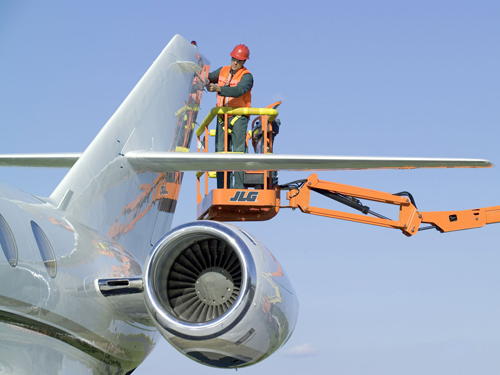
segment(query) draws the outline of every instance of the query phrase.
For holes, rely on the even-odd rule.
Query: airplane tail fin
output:
[[[180,172],[157,173],[134,168],[124,155],[129,151],[138,150],[165,152],[188,151],[203,91],[200,78],[208,72],[209,63],[199,52],[196,47],[177,34],[165,48],[146,73],[50,196],[49,201],[71,216],[109,236],[124,245],[147,247],[162,235],[171,221],[178,195],[182,176]]]

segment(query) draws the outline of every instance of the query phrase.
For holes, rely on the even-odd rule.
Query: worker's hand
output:
[[[216,92],[220,93],[220,91],[221,91],[219,86],[213,83],[209,83],[211,84],[207,85],[207,90],[210,92]]]
[[[202,82],[197,81],[199,82],[196,82],[193,86],[192,92],[193,91],[197,90],[202,91],[204,86],[202,83]]]

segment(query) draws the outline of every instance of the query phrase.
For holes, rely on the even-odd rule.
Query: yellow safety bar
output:
[[[231,115],[265,115],[269,116],[268,121],[271,122],[278,116],[278,110],[271,108],[258,108],[236,107],[213,107],[195,132],[198,137],[202,135],[206,127],[208,127],[216,115],[222,115],[226,114]]]

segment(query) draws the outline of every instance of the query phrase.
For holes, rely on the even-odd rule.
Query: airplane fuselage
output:
[[[17,250],[17,255],[14,260],[6,248],[9,242],[3,242],[0,254],[0,369],[4,368],[5,373],[16,373],[16,363],[26,368],[26,361],[31,362],[34,369],[39,368],[41,374],[51,360],[60,365],[62,353],[69,353],[67,361],[73,362],[72,367],[95,368],[97,363],[108,368],[133,369],[144,360],[160,337],[150,320],[140,296],[135,299],[128,298],[126,306],[121,305],[119,297],[108,299],[100,293],[96,280],[114,278],[140,278],[142,273],[141,259],[127,251],[117,242],[110,239],[106,233],[101,233],[42,200],[4,184],[0,184],[0,212],[11,231]],[[44,243],[41,231],[45,234],[49,247]]]

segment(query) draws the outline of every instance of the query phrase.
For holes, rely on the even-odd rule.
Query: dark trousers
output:
[[[245,116],[241,116],[234,122],[232,132],[228,136],[228,144],[227,151],[245,153],[249,152],[246,145],[246,133],[249,119]],[[223,126],[224,128],[224,118],[218,117],[215,145],[216,152],[224,152],[224,142],[225,136]],[[232,181],[231,172],[227,172],[227,188],[242,189],[244,188],[243,180],[244,172],[234,172],[234,185]],[[224,172],[217,172],[217,188],[224,188]],[[230,124],[234,117],[230,117],[227,122]]]

